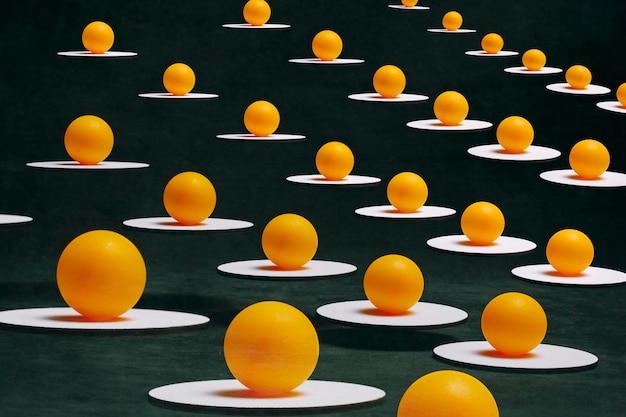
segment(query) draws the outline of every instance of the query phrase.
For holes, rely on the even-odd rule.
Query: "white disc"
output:
[[[9,225],[25,223],[31,222],[33,219],[32,217],[19,215],[1,214],[0,215],[0,225]]]
[[[312,260],[299,269],[293,270],[285,270],[278,267],[273,263],[266,259],[258,260],[235,261],[217,266],[218,271],[231,275],[243,277],[274,278],[276,279],[311,278],[337,277],[347,275],[357,270],[356,266],[350,264],[331,261]]]
[[[368,300],[357,300],[328,304],[320,307],[316,310],[319,315],[332,320],[345,323],[389,327],[421,327],[425,328],[446,326],[459,323],[467,319],[468,315],[465,311],[454,307],[424,302],[418,302],[404,314],[396,315],[387,314],[378,309]]]
[[[626,186],[626,174],[608,171],[604,173],[599,177],[595,179],[581,179],[572,169],[563,169],[543,172],[539,175],[543,179],[550,182],[566,185],[582,186],[587,187],[622,187]]]
[[[516,74],[529,75],[544,75],[557,74],[562,72],[563,70],[559,68],[553,67],[544,67],[539,70],[530,70],[524,66],[519,66],[517,67],[513,67],[505,68],[504,71],[508,73]]]
[[[297,58],[288,60],[292,63],[305,64],[330,65],[341,65],[360,64],[366,62],[362,59],[339,58],[329,61],[325,61],[318,58]]]
[[[391,4],[387,6],[392,9],[409,10],[429,10],[430,8],[426,6],[412,6],[408,7],[401,4],[400,5],[392,4]]]
[[[248,133],[238,133],[234,134],[222,134],[215,136],[220,139],[242,141],[258,141],[262,142],[264,141],[268,142],[275,141],[292,141],[305,139],[305,136],[301,135],[293,134],[272,134],[269,136],[258,136]]]
[[[490,245],[480,245],[474,244],[464,235],[452,235],[433,238],[427,241],[427,245],[434,248],[450,252],[473,254],[495,255],[500,254],[509,254],[520,253],[530,251],[536,248],[536,244],[527,240],[519,238],[504,236],[500,236],[495,242]]]
[[[245,221],[239,220],[216,218],[210,217],[196,225],[183,225],[179,223],[171,217],[150,217],[148,218],[139,218],[126,220],[122,223],[129,227],[151,230],[172,231],[223,231],[244,229],[252,227],[253,223]]]
[[[429,100],[428,96],[416,94],[402,93],[395,97],[386,98],[377,93],[373,92],[368,92],[366,93],[357,93],[349,95],[348,98],[354,100],[360,101],[377,102],[397,103],[406,102],[417,102]]]
[[[550,148],[531,145],[522,153],[509,153],[499,144],[493,144],[489,145],[482,145],[473,147],[468,149],[468,153],[475,156],[488,159],[514,161],[540,161],[553,159],[557,158],[561,155],[560,151]]]
[[[519,55],[519,52],[502,50],[496,53],[489,53],[483,50],[475,50],[471,51],[466,51],[465,54],[470,56],[485,57],[507,57]]]
[[[114,51],[109,51],[100,54],[91,52],[86,50],[80,51],[66,51],[58,52],[57,55],[71,57],[101,58],[131,57],[138,55],[136,52]]]
[[[569,286],[593,286],[614,285],[626,282],[626,273],[610,269],[590,266],[576,276],[565,276],[560,274],[549,264],[540,264],[538,265],[531,265],[516,267],[511,271],[513,275],[525,280],[543,283],[555,284]]]
[[[330,180],[320,174],[308,174],[304,175],[300,175],[290,176],[286,178],[287,181],[301,184],[320,185],[342,186],[343,185],[363,185],[380,183],[381,179],[376,177],[355,175],[349,175],[340,180]]]
[[[43,161],[41,162],[31,162],[26,164],[27,166],[40,168],[61,169],[90,170],[103,170],[126,169],[131,169],[144,168],[150,165],[145,163],[129,162],[103,161],[94,165],[89,165],[81,164],[75,161]]]
[[[454,31],[443,28],[431,28],[427,29],[427,31],[435,33],[458,34],[476,33],[475,32],[477,31],[474,29],[468,29],[460,28]]]
[[[268,23],[261,25],[252,25],[248,23],[233,23],[231,24],[224,24],[221,26],[225,28],[238,29],[249,29],[253,30],[274,29],[284,29],[292,27],[288,24]]]
[[[603,101],[605,102],[600,102],[596,104],[599,108],[613,112],[618,113],[626,113],[626,106],[622,105],[619,101]]]
[[[568,83],[555,83],[545,86],[548,90],[567,94],[580,95],[601,95],[610,93],[611,90],[609,88],[602,86],[590,84],[586,88],[582,89],[575,89],[571,87]]]
[[[467,342],[459,342],[441,345],[434,348],[433,352],[437,357],[458,363],[496,368],[535,370],[551,370],[585,368],[597,364],[598,357],[588,352],[571,348],[553,345],[541,344],[527,354],[519,357],[506,356],[498,352],[486,341],[471,341]]]
[[[457,212],[453,209],[444,207],[430,206],[425,205],[421,207],[416,211],[407,213],[398,211],[393,205],[381,205],[379,206],[375,206],[363,207],[355,210],[355,213],[364,216],[369,217],[393,219],[423,219],[443,217],[454,215]]]
[[[161,99],[179,100],[196,99],[213,99],[220,97],[216,94],[210,93],[195,93],[191,92],[184,95],[174,95],[168,92],[156,92],[152,93],[142,93],[137,95],[142,98]]]
[[[216,380],[185,382],[163,386],[150,390],[148,394],[152,398],[166,402],[175,404],[217,408],[240,409],[301,409],[331,407],[336,407],[373,402],[385,397],[385,392],[377,388],[352,383],[308,380],[287,395],[280,397],[263,396],[256,394],[236,380]]]
[[[467,119],[456,125],[444,125],[439,119],[425,119],[423,120],[419,120],[408,122],[406,125],[411,128],[426,130],[449,131],[466,131],[486,129],[491,127],[494,125],[488,121],[472,120]]]

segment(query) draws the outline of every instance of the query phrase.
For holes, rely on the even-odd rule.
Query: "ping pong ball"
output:
[[[495,33],[489,33],[484,36],[481,41],[481,46],[486,53],[491,54],[495,54],[501,51],[504,45],[504,40],[499,34]]]
[[[458,30],[461,26],[463,21],[462,15],[458,12],[454,11],[450,11],[443,15],[442,24],[444,28],[450,31],[454,31]]]
[[[189,171],[178,174],[169,180],[164,190],[163,197],[163,201],[165,208],[169,215],[182,225],[192,225],[199,224],[211,215],[216,205],[217,198],[215,188],[208,178],[196,172]]]
[[[418,2],[418,0],[401,0],[402,4],[407,7],[414,7]]]
[[[496,137],[499,144],[507,151],[511,153],[522,153],[530,146],[534,138],[534,129],[530,122],[525,118],[518,116],[509,116],[501,121],[496,130]]]
[[[601,175],[608,169],[610,162],[610,155],[608,149],[599,141],[591,139],[584,139],[575,144],[570,151],[569,156],[569,163],[571,167],[576,173],[580,177],[584,179],[593,179],[597,178]]]
[[[423,178],[416,174],[411,172],[402,172],[395,175],[389,182],[387,186],[387,197],[390,203],[400,212],[407,213],[414,212],[423,206],[427,199],[428,195],[428,188],[426,183]]]
[[[469,112],[469,104],[465,97],[461,94],[455,91],[447,91],[440,94],[435,100],[433,108],[436,117],[443,124],[449,126],[460,124],[467,116]]]
[[[616,96],[618,100],[622,106],[626,106],[626,83],[622,83],[617,89],[616,92]]]
[[[102,54],[108,51],[112,46],[114,42],[114,33],[111,27],[103,21],[95,21],[90,23],[83,29],[82,36],[82,42],[84,47],[92,53]]]
[[[533,298],[525,294],[517,292],[508,292],[497,296],[491,300],[483,310],[481,321],[482,333],[489,344],[498,351],[506,355],[515,356],[526,354],[538,346],[545,337],[547,330],[547,317],[541,305]]]
[[[269,21],[271,14],[271,9],[269,4],[264,0],[249,0],[244,4],[243,12],[244,20],[248,23],[253,26],[261,26]]]
[[[322,61],[331,61],[337,58],[341,54],[343,47],[343,43],[341,37],[336,32],[329,30],[323,30],[316,34],[312,42],[312,49],[315,56]]]
[[[590,84],[592,79],[592,75],[589,69],[582,65],[573,65],[566,70],[565,76],[566,82],[574,89],[584,89]]]
[[[326,178],[330,180],[340,180],[347,176],[352,170],[354,166],[354,155],[348,146],[338,141],[332,141],[321,146],[316,154],[315,162],[318,172]]]
[[[306,381],[315,369],[319,355],[319,341],[315,328],[307,316],[293,306],[278,301],[263,301],[249,306],[237,314],[227,328],[224,340],[224,356],[229,370],[238,381],[253,391],[269,396],[285,395]]]
[[[183,63],[174,63],[166,69],[163,75],[163,83],[166,90],[173,95],[178,96],[183,96],[189,93],[195,85],[196,79],[194,71],[187,65]]]
[[[542,69],[545,65],[547,59],[545,54],[541,50],[537,49],[528,49],[522,56],[522,63],[528,70],[533,71],[538,71]]]
[[[415,305],[421,297],[424,289],[424,280],[420,268],[410,259],[401,255],[391,254],[380,257],[371,263],[364,274],[363,286],[367,297],[372,304],[380,310],[391,315],[402,314]]]
[[[452,370],[439,370],[424,375],[411,384],[402,397],[398,406],[397,417],[415,417],[420,416],[443,417],[499,417],[499,411],[496,401],[489,389],[479,380],[472,376],[463,372]]]
[[[280,115],[278,109],[270,102],[264,100],[260,100],[252,103],[247,107],[244,113],[244,124],[247,130],[254,135],[260,137],[267,137],[274,133],[277,130],[280,123]]]
[[[286,213],[273,218],[265,227],[262,234],[262,248],[267,258],[281,269],[290,270],[294,270],[301,267],[311,260],[317,251],[318,243],[318,238],[317,233],[313,225],[305,218],[299,215],[290,213]]]
[[[594,257],[594,247],[589,237],[582,232],[574,229],[563,229],[552,235],[547,244],[546,249],[546,257],[553,268],[560,274],[570,276],[574,276],[579,274],[589,267]]]
[[[108,230],[94,230],[80,235],[72,240],[61,253],[56,272],[58,289],[66,303],[77,312],[90,319],[101,321],[113,319],[130,310],[139,300],[144,290],[146,282],[146,267],[142,256],[136,246],[124,236]]]
[[[64,136],[64,145],[67,152],[72,159],[84,165],[94,165],[99,163],[108,157],[113,148],[114,142],[114,136],[112,130],[106,121],[94,115],[85,115],[77,118],[70,123],[66,129]]]
[[[401,94],[404,90],[406,86],[406,78],[404,72],[398,67],[394,65],[384,65],[376,71],[373,77],[373,85],[376,92],[385,98],[392,98]]]
[[[488,245],[493,243],[504,232],[505,222],[504,216],[500,209],[495,205],[489,202],[480,201],[472,204],[465,209],[461,217],[461,227],[464,234],[471,242],[480,245]]]

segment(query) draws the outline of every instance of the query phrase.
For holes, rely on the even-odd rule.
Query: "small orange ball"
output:
[[[436,117],[440,120],[442,124],[449,126],[460,124],[467,116],[469,112],[469,103],[463,95],[455,91],[447,91],[440,94],[435,100],[433,108]]]
[[[463,20],[462,16],[459,12],[455,11],[449,11],[443,16],[442,20],[442,24],[444,28],[450,31],[456,31],[461,27]]]
[[[94,115],[85,115],[77,118],[70,123],[66,129],[64,136],[64,145],[66,150],[70,157],[81,164],[88,165],[94,165],[99,163],[108,157],[113,148],[114,142],[114,136],[112,130],[106,121]]]
[[[243,14],[244,20],[248,23],[253,26],[260,26],[268,22],[270,18],[271,14],[271,9],[269,4],[264,0],[250,0],[245,3],[243,10]]]
[[[524,355],[537,347],[545,337],[547,330],[547,317],[541,305],[533,298],[525,294],[517,292],[510,292],[499,295],[491,300],[483,311],[481,319],[481,326],[483,334],[488,343],[498,351],[506,355],[515,356]]]
[[[573,89],[577,89],[581,90],[586,88],[590,84],[592,79],[592,75],[589,69],[582,65],[574,65],[569,67],[565,74],[566,81]]]
[[[414,7],[418,2],[418,0],[401,0],[402,4],[407,7]]]
[[[507,151],[511,153],[522,153],[531,145],[534,139],[534,129],[530,122],[525,118],[518,116],[509,116],[501,121],[496,130],[496,135],[498,143]]]
[[[414,212],[423,206],[427,199],[428,195],[428,188],[426,183],[421,176],[411,172],[401,172],[393,177],[389,182],[387,186],[387,197],[390,203],[400,212],[407,213]]]
[[[61,253],[57,266],[57,284],[62,297],[68,305],[82,315],[93,320],[102,321],[114,319],[130,310],[140,299],[145,287],[147,274],[144,259],[135,245],[125,237],[115,232],[104,230],[94,230],[80,235],[72,240]]]
[[[319,341],[315,328],[307,316],[293,306],[278,301],[264,301],[249,306],[237,314],[227,328],[224,340],[224,357],[229,370],[238,381],[250,389],[266,396],[280,396],[289,393],[307,380],[316,367],[319,355]]]
[[[569,156],[569,163],[572,169],[583,179],[595,179],[602,175],[608,168],[610,164],[610,155],[608,149],[599,141],[591,139],[584,139],[575,144],[570,151]]]
[[[317,58],[323,61],[331,61],[339,57],[343,49],[343,42],[340,36],[336,32],[329,30],[323,30],[316,34],[312,42],[312,51]]]
[[[272,219],[264,228],[261,241],[263,250],[268,259],[282,269],[289,270],[294,270],[303,266],[311,260],[317,251],[318,245],[318,238],[317,233],[313,225],[305,218],[296,214],[287,213],[278,216]]]
[[[112,46],[114,42],[114,33],[111,27],[103,21],[95,21],[90,23],[83,29],[82,36],[82,42],[84,47],[92,53],[102,54],[108,51]]]
[[[215,188],[208,178],[196,172],[190,172],[177,173],[167,184],[164,190],[163,197],[164,206],[169,215],[182,225],[195,225],[200,223],[212,214],[216,205],[217,198]]]
[[[522,56],[522,63],[528,70],[533,71],[538,71],[542,69],[545,65],[547,60],[546,56],[541,50],[537,49],[528,49]]]
[[[398,67],[394,65],[384,65],[376,71],[373,77],[373,85],[376,92],[385,98],[392,98],[401,94],[404,90],[406,86],[406,78],[404,72]]]
[[[354,156],[349,147],[342,143],[337,141],[332,141],[321,146],[316,154],[315,162],[318,172],[326,178],[330,180],[341,180],[350,174],[354,166]]]
[[[563,229],[552,235],[547,244],[546,249],[546,257],[553,268],[559,273],[563,275],[572,276],[578,275],[591,265],[594,257],[594,247],[589,237],[582,232],[574,229]]]
[[[491,203],[483,201],[479,201],[472,204],[465,209],[461,217],[461,227],[463,232],[468,239],[474,243],[480,245],[488,245],[493,243],[504,232],[505,222],[504,216],[500,209],[495,205]]]
[[[280,123],[280,115],[278,109],[270,102],[264,100],[260,100],[252,103],[247,107],[244,113],[244,124],[247,130],[254,135],[260,137],[267,137],[274,133],[277,130]]]
[[[499,34],[495,33],[489,33],[484,36],[481,41],[481,46],[486,53],[491,54],[495,54],[499,52],[503,49],[504,45],[504,40]]]
[[[183,96],[189,93],[195,85],[196,79],[194,71],[187,65],[183,63],[174,63],[165,70],[163,77],[163,83],[166,90],[173,95],[178,96]]]
[[[616,97],[618,101],[619,101],[621,105],[626,107],[626,83],[623,83],[617,88],[616,93]]]
[[[421,297],[424,289],[424,280],[420,268],[410,259],[401,255],[391,254],[380,257],[371,263],[365,272],[363,284],[366,296],[373,305],[385,313],[395,315],[404,313],[415,305]]]

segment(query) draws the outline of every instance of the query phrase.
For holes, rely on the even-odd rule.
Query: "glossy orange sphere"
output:
[[[71,122],[66,129],[64,136],[64,145],[67,152],[72,159],[84,165],[94,165],[99,163],[106,159],[112,151],[114,143],[114,137],[113,132],[108,123],[99,117],[92,115],[85,115],[77,118]]]
[[[262,100],[251,103],[245,110],[243,118],[244,120],[244,124],[249,133],[259,137],[268,137],[276,131],[280,123],[280,115],[278,109],[273,104],[268,101]]]
[[[316,34],[312,42],[312,51],[317,58],[323,61],[331,61],[339,57],[343,49],[343,42],[340,36],[336,32],[329,30],[323,30]]]
[[[481,41],[481,46],[486,53],[491,54],[495,54],[499,52],[503,49],[504,45],[504,40],[499,34],[495,33],[489,33],[484,36]]]
[[[400,212],[407,213],[414,212],[423,206],[427,199],[428,195],[428,188],[426,183],[421,176],[411,172],[402,172],[394,176],[389,182],[387,186],[387,197],[390,203]]]
[[[444,28],[450,31],[456,31],[461,27],[463,20],[462,16],[459,12],[455,11],[450,11],[443,15],[442,24]]]
[[[187,65],[183,63],[174,63],[166,69],[163,75],[163,83],[166,90],[173,95],[178,96],[183,96],[189,93],[195,85],[196,79],[194,71]]]
[[[585,89],[591,83],[592,77],[591,71],[586,67],[582,65],[573,65],[566,70],[565,77],[567,83],[574,89]]]
[[[271,8],[267,1],[263,0],[249,0],[244,4],[243,12],[244,20],[248,23],[253,26],[259,26],[263,25],[269,21],[271,14]]]
[[[442,124],[449,126],[458,125],[466,118],[469,112],[469,103],[463,95],[455,91],[447,91],[440,94],[435,100],[433,107],[435,115]]]
[[[327,179],[336,181],[345,178],[352,170],[354,166],[354,155],[348,146],[338,141],[331,141],[321,146],[316,154],[315,162],[318,172]]]
[[[488,245],[493,243],[504,232],[505,222],[504,216],[500,209],[495,205],[491,203],[483,201],[479,201],[472,204],[465,209],[461,218],[461,228],[466,237],[472,242],[479,245]]]
[[[528,70],[533,71],[538,71],[542,69],[545,65],[547,60],[546,56],[541,50],[537,49],[528,49],[522,56],[522,63]]]
[[[296,214],[288,213],[274,217],[264,228],[261,241],[263,250],[268,259],[281,268],[287,270],[294,270],[303,266],[311,260],[317,251],[318,245],[318,238],[317,233],[313,225],[305,218]]]
[[[102,54],[108,51],[112,46],[114,42],[114,33],[111,27],[103,21],[95,21],[90,23],[84,28],[81,36],[83,45],[86,49],[93,53]]]
[[[499,144],[507,151],[511,153],[522,153],[531,145],[534,139],[534,130],[532,124],[525,118],[518,116],[509,116],[501,121],[496,130],[496,137]]]
[[[210,180],[203,175],[196,172],[184,172],[176,175],[168,182],[164,190],[163,197],[163,201],[165,208],[169,215],[182,225],[195,225],[200,223],[212,214],[216,205],[217,198],[215,189]]]
[[[616,93],[616,97],[619,102],[622,106],[626,106],[626,83],[623,83],[617,88]]]
[[[569,162],[570,166],[581,179],[595,179],[602,175],[608,168],[610,164],[610,155],[608,149],[599,141],[591,139],[584,139],[575,144],[570,151],[569,156]]]
[[[594,247],[592,242],[586,234],[574,229],[563,229],[552,235],[547,244],[546,249],[546,256],[550,264],[558,273],[568,276],[575,276],[581,273],[591,265],[594,257]]]
[[[373,77],[373,85],[376,92],[385,98],[392,98],[401,94],[404,90],[406,86],[406,78],[404,72],[398,67],[394,65],[384,65],[376,71]]]

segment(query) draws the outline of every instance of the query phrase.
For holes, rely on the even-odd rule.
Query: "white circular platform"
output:
[[[184,95],[174,95],[168,92],[156,92],[152,93],[142,93],[137,95],[142,98],[161,99],[179,100],[208,99],[214,99],[220,97],[216,94],[210,93],[195,93],[191,92]]]
[[[268,23],[261,25],[252,25],[248,23],[230,23],[228,24],[224,24],[221,26],[225,28],[238,29],[249,29],[253,30],[274,29],[286,29],[292,27],[288,24]]]
[[[233,134],[222,134],[215,136],[220,139],[239,141],[255,141],[259,142],[284,141],[293,141],[306,139],[304,135],[292,134],[272,134],[269,136],[258,136],[248,133],[237,133]]]
[[[428,32],[437,33],[458,34],[476,33],[475,32],[477,31],[474,29],[468,29],[460,28],[456,30],[452,31],[444,28],[431,28],[427,29]]]
[[[0,323],[14,326],[47,329],[84,330],[134,330],[161,329],[198,326],[209,322],[209,318],[196,314],[158,310],[140,309],[132,309],[118,318],[110,321],[93,321],[81,315],[71,308],[67,307],[54,307],[50,308],[37,308],[0,311]]]
[[[456,210],[450,208],[424,205],[414,212],[401,212],[391,205],[381,205],[379,206],[375,206],[363,207],[355,210],[355,213],[364,216],[369,217],[393,219],[423,219],[445,217],[456,214]]]
[[[534,370],[563,370],[589,367],[598,363],[598,357],[585,351],[561,346],[541,344],[526,355],[516,357],[506,356],[498,352],[487,341],[471,341],[446,344],[438,346],[432,350],[435,356],[457,363],[482,366],[493,368]]]
[[[133,57],[137,55],[137,52],[115,51],[108,51],[104,53],[99,54],[95,53],[85,50],[79,51],[61,51],[56,54],[60,56],[75,57],[100,58],[108,58],[129,57]]]
[[[375,92],[367,92],[365,93],[359,93],[351,94],[347,97],[353,100],[371,102],[403,103],[404,102],[417,102],[429,100],[428,96],[416,94],[402,93],[397,96],[388,98],[384,97],[379,94]]]
[[[94,165],[89,165],[81,164],[75,161],[43,161],[41,162],[31,162],[26,164],[27,166],[39,168],[60,169],[89,170],[104,170],[127,169],[131,169],[144,168],[150,165],[146,163],[129,162],[103,161]]]
[[[596,179],[581,179],[572,169],[564,169],[542,172],[540,175],[541,178],[547,181],[560,184],[567,185],[590,187],[622,187],[626,186],[626,174],[608,171],[604,173]]]
[[[337,58],[333,60],[329,61],[325,61],[318,58],[297,58],[288,60],[292,63],[303,64],[332,65],[343,65],[360,64],[366,62],[362,59],[342,58]]]
[[[505,68],[504,71],[508,73],[516,74],[529,75],[544,75],[557,74],[562,72],[563,70],[559,68],[553,67],[544,67],[539,70],[530,70],[524,66],[513,67]]]
[[[566,83],[556,83],[547,85],[546,88],[551,91],[556,92],[575,95],[601,95],[610,93],[610,89],[606,87],[592,84],[588,85],[585,89],[576,89],[572,88],[569,84],[565,82]]]
[[[576,276],[565,276],[560,274],[549,264],[541,264],[537,265],[529,265],[517,267],[511,271],[514,276],[526,280],[536,282],[569,286],[599,286],[620,284],[626,282],[626,273],[610,269],[590,266]]]
[[[148,396],[161,401],[183,405],[218,408],[239,409],[304,409],[313,408],[336,407],[374,402],[385,397],[385,392],[380,389],[363,385],[341,382],[308,380],[287,395],[280,397],[268,397],[259,395],[250,390],[235,379],[217,380],[186,382],[157,387],[149,391]]]
[[[0,214],[0,225],[10,225],[26,223],[33,221],[33,218],[28,216],[18,215],[4,214]]]
[[[619,101],[605,101],[595,104],[600,108],[609,111],[617,113],[626,113],[626,106],[622,105]]]
[[[286,270],[278,268],[274,263],[266,259],[254,260],[238,261],[222,264],[217,267],[218,271],[227,274],[242,277],[273,278],[279,279],[308,278],[314,278],[337,277],[347,275],[356,271],[357,267],[350,264],[332,261],[312,260],[299,269],[293,270]]]
[[[452,235],[433,238],[427,241],[427,245],[434,248],[450,252],[473,254],[482,254],[489,255],[510,254],[526,252],[535,249],[537,245],[533,242],[519,238],[504,236],[500,236],[492,245],[480,245],[474,244],[464,235]]]
[[[244,229],[252,227],[253,223],[246,221],[230,219],[214,218],[210,217],[196,225],[182,225],[171,217],[150,217],[148,218],[139,218],[126,220],[122,223],[126,226],[141,229],[167,231],[183,231],[187,232],[191,231],[195,232],[206,231],[223,231]]]
[[[350,185],[363,185],[380,183],[381,179],[376,177],[356,175],[349,175],[340,180],[330,180],[320,174],[308,174],[304,175],[300,175],[290,176],[286,178],[287,181],[300,184],[319,185],[341,186]]]
[[[430,8],[431,7],[423,6],[413,6],[409,7],[405,6],[402,4],[399,5],[395,4],[391,4],[387,6],[392,9],[409,10],[429,10]]]
[[[489,53],[483,50],[474,50],[472,51],[466,51],[465,54],[470,56],[483,57],[507,57],[519,55],[519,52],[513,51],[502,50],[496,53]]]
[[[486,129],[491,127],[494,125],[488,121],[472,120],[467,119],[456,125],[444,125],[439,119],[425,119],[423,120],[419,120],[408,122],[406,125],[411,128],[425,130],[448,131],[466,131]]]
[[[491,144],[476,146],[468,149],[468,153],[474,156],[488,159],[512,161],[540,161],[553,159],[557,158],[561,155],[560,151],[550,148],[531,145],[523,153],[512,153],[508,152],[499,144]]]
[[[345,323],[376,326],[395,327],[417,327],[428,328],[446,326],[459,323],[467,319],[468,315],[465,311],[454,307],[438,304],[423,302],[418,302],[404,314],[396,315],[387,314],[378,309],[368,300],[357,300],[328,304],[318,308],[317,313],[321,316],[336,321]]]

